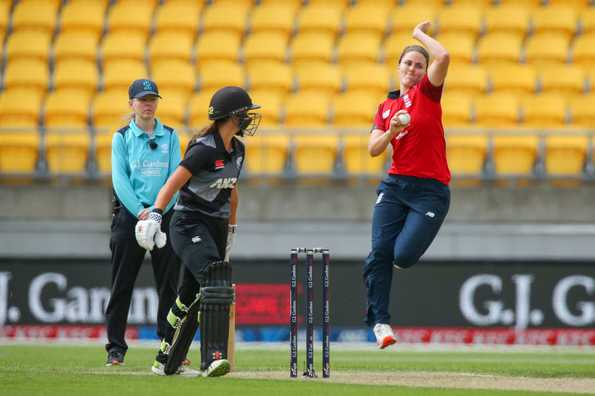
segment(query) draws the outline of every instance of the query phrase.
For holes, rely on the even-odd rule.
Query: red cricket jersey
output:
[[[411,116],[410,124],[390,142],[393,150],[391,167],[387,173],[435,179],[445,184],[449,183],[451,177],[446,158],[446,145],[441,117],[443,112],[440,103],[442,91],[442,86],[436,87],[431,84],[426,74],[419,83],[409,89],[407,93],[400,98],[399,91],[390,92],[387,99],[380,105],[375,117],[373,129],[378,129],[385,131],[390,130],[390,120],[398,110],[405,109]]]

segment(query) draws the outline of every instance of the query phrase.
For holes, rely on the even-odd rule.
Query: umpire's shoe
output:
[[[107,357],[106,364],[104,365],[109,366],[113,366],[124,365],[124,352],[117,350],[114,349],[109,351]]]
[[[216,377],[223,376],[230,372],[230,364],[228,360],[224,359],[220,359],[218,360],[214,360],[205,371],[204,369],[203,374],[202,372],[203,377]]]

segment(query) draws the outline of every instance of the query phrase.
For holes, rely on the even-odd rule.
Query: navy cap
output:
[[[128,91],[129,95],[129,99],[137,98],[141,98],[149,95],[153,95],[162,98],[159,94],[158,88],[155,82],[151,80],[147,79],[138,79],[133,81],[129,87]]]

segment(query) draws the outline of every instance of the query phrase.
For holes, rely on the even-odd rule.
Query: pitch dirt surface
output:
[[[471,389],[502,390],[549,392],[557,392],[579,394],[595,394],[595,379],[557,378],[542,378],[516,377],[466,373],[438,372],[405,372],[401,371],[389,373],[385,372],[343,372],[333,373],[329,379],[299,377],[298,381],[316,381],[349,384],[369,385],[444,388]],[[270,371],[266,372],[250,371],[230,373],[228,377],[249,379],[288,380],[289,376],[287,371]]]

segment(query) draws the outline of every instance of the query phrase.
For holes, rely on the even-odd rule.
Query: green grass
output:
[[[50,345],[0,345],[0,394],[4,396],[15,395],[77,395],[90,396],[110,394],[148,396],[207,394],[214,391],[222,395],[342,395],[426,395],[430,396],[473,395],[487,396],[514,395],[569,395],[564,393],[488,390],[473,390],[405,387],[401,386],[345,384],[320,380],[289,380],[224,378],[206,379],[202,378],[160,377],[149,374],[155,350],[137,346],[132,346],[126,357],[126,365],[122,367],[103,367],[105,353],[100,345],[68,346],[54,344]],[[548,352],[428,352],[400,351],[396,348],[391,351],[378,351],[371,348],[348,351],[337,348],[333,350],[331,358],[333,374],[344,372],[363,374],[370,372],[385,374],[389,378],[394,372],[449,372],[549,378],[572,378],[595,379],[595,351],[566,353],[558,351]],[[237,372],[255,371],[288,372],[288,352],[285,348],[243,349],[236,351]],[[190,352],[195,363],[199,360],[196,352]],[[316,358],[317,367],[320,360],[319,354]]]

